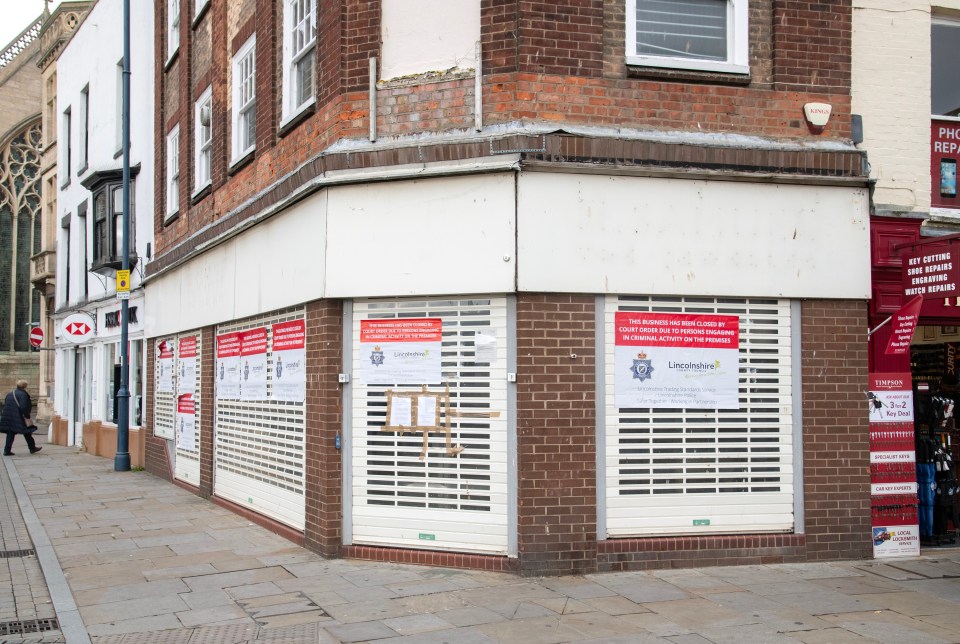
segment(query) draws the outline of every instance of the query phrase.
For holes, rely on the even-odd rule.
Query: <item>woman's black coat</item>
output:
[[[17,388],[7,394],[0,417],[0,433],[7,433],[24,434],[34,431],[33,427],[28,428],[24,419],[31,416],[32,408],[32,402],[30,396],[25,390]]]

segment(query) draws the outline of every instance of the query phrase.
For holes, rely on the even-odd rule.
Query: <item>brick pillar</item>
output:
[[[341,430],[343,421],[342,404],[342,389],[338,382],[342,361],[343,336],[342,331],[342,303],[338,300],[319,300],[308,304],[306,310],[307,383],[306,388],[306,522],[304,536],[307,547],[325,556],[337,556],[341,545],[342,497],[341,451],[335,448],[336,436]]]
[[[201,352],[199,357],[200,367],[200,397],[201,401],[198,425],[200,433],[199,442],[200,477],[198,494],[208,499],[213,493],[213,467],[215,400],[216,359],[215,355],[215,327],[210,326],[202,329],[199,333],[201,340]]]
[[[867,347],[867,305],[861,301],[810,300],[802,302],[802,352],[804,484],[807,558],[812,561],[862,558],[870,555],[869,438],[865,392],[868,386]]]
[[[520,295],[517,302],[517,334],[518,510],[520,572],[525,575],[555,575],[588,573],[597,569],[596,501],[595,324],[595,301],[593,296],[547,295]]]

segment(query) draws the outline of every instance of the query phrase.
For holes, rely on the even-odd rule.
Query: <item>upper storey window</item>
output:
[[[748,73],[748,0],[626,0],[626,62],[631,65],[649,66],[729,73]]]
[[[167,59],[172,58],[179,48],[180,40],[180,0],[167,0]]]
[[[316,0],[285,0],[284,7],[283,72],[283,120],[290,119],[314,101],[315,56],[316,46]]]

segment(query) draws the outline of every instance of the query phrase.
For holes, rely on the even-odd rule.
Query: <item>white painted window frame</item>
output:
[[[196,0],[195,4],[194,13],[194,18],[198,17],[209,3],[211,0]]]
[[[296,67],[309,56],[313,56],[313,68],[312,77],[316,77],[316,5],[316,0],[284,0],[283,59],[283,105],[281,126],[292,119],[315,102],[316,87],[302,102],[297,102],[296,98],[301,89],[297,83]]]
[[[167,135],[166,140],[167,152],[166,195],[167,193],[166,208],[166,217],[170,218],[179,212],[179,180],[180,174],[179,151],[179,140],[180,128],[177,124]]]
[[[167,60],[169,61],[177,53],[180,43],[180,0],[167,0]]]
[[[212,178],[212,86],[208,86],[195,103],[194,110],[195,151],[194,156],[194,189],[193,194],[195,195],[211,184]],[[201,115],[205,107],[209,110],[209,123],[204,126],[201,121]]]
[[[628,65],[681,69],[687,70],[737,74],[749,74],[749,0],[727,0],[727,15],[728,37],[727,45],[728,57],[727,61],[716,61],[664,56],[637,55],[636,10],[637,0],[626,0],[625,15],[625,60]]]
[[[254,35],[239,49],[233,59],[232,66],[232,82],[233,86],[232,105],[232,165],[254,150],[256,146],[256,36]],[[245,135],[249,123],[248,118],[253,120],[254,133],[251,141],[244,141]]]

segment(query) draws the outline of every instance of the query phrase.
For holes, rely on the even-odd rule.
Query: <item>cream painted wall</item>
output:
[[[402,76],[448,70],[452,68],[472,69],[476,67],[476,44],[480,38],[480,0],[384,0],[382,4],[382,56],[380,78],[386,80]]]
[[[867,190],[858,188],[743,183],[695,179],[675,179],[545,173],[521,174],[518,201],[518,291],[590,293],[868,299],[870,295],[870,269]]]
[[[335,186],[324,190],[179,267],[148,281],[145,325],[148,338],[225,322],[322,298],[342,298],[515,292],[521,291],[844,298],[869,298],[869,252],[866,189],[856,188],[528,172],[485,174]]]
[[[864,142],[859,147],[866,150],[871,167],[871,178],[877,180],[874,201],[878,208],[925,212],[930,209],[930,66],[930,38],[931,0],[854,0],[852,45],[853,59],[852,86],[852,112],[863,116]],[[949,0],[946,4],[960,5],[960,0]]]

